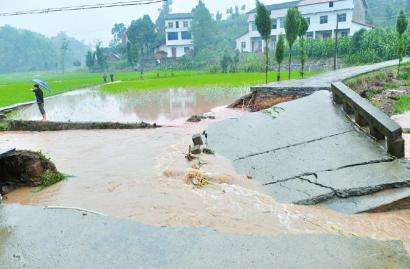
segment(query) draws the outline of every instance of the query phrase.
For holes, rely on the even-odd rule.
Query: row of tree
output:
[[[68,36],[63,32],[54,37],[49,38],[40,34],[27,30],[19,29],[6,25],[0,28],[0,73],[35,71],[58,71],[62,72],[66,69],[76,68],[82,65],[82,60],[88,48],[85,44],[73,38]]]
[[[285,20],[285,34],[288,46],[289,46],[288,54],[289,58],[288,65],[288,78],[290,79],[291,75],[292,49],[297,39],[299,38],[300,49],[301,75],[303,79],[304,73],[304,67],[306,59],[304,47],[304,38],[309,26],[308,22],[300,13],[297,8],[289,8]],[[269,59],[269,43],[271,38],[272,24],[272,20],[270,16],[270,13],[265,6],[257,0],[256,4],[257,6],[256,10],[257,12],[255,22],[257,29],[261,36],[265,44],[265,50],[266,66],[265,70],[266,76],[266,84],[268,81]],[[278,80],[280,80],[281,64],[284,59],[285,44],[283,36],[281,34],[277,43],[275,54],[276,61],[278,62]]]
[[[305,45],[305,38],[304,38],[309,27],[309,23],[300,13],[297,8],[289,8],[285,20],[285,35],[288,46],[288,54],[289,58],[288,65],[288,77],[290,80],[291,74],[291,70],[293,47],[299,37],[299,58],[301,65],[300,75],[301,74],[302,79],[304,75],[304,68],[306,60]],[[257,29],[261,36],[265,44],[265,64],[266,84],[268,81],[269,59],[269,44],[271,37],[271,29],[272,21],[270,17],[270,13],[264,5],[257,0],[257,12],[255,22]],[[408,21],[404,11],[401,11],[397,19],[396,25],[397,37],[396,53],[399,59],[399,63],[398,72],[400,72],[400,65],[406,53],[407,45],[407,40],[404,35],[408,26]],[[285,47],[284,37],[281,35],[277,43],[275,53],[275,58],[278,64],[278,75],[277,79],[280,80],[281,66],[284,59]],[[362,41],[365,30],[362,30],[353,36],[352,43],[353,46],[357,46]],[[334,44],[334,49],[333,54],[335,63],[334,64],[334,68],[336,68],[336,62],[339,40],[336,32],[336,38]]]
[[[248,27],[247,17],[245,13],[246,6],[229,8],[226,12],[228,16],[226,19],[222,19],[222,13],[218,12],[215,17],[210,12],[202,1],[199,1],[197,5],[192,11],[193,17],[190,30],[195,37],[194,41],[195,55],[200,59],[213,53],[211,52],[221,53],[227,49],[231,49],[235,47],[235,38],[246,31]],[[158,17],[154,23],[150,16],[145,15],[141,18],[132,21],[128,27],[122,23],[115,24],[112,29],[113,40],[110,43],[109,47],[102,49],[105,54],[114,53],[120,55],[123,59],[127,59],[128,66],[136,66],[142,61],[153,58],[154,49],[160,45],[165,43],[165,18],[170,12],[170,6],[173,1],[164,1]],[[94,53],[91,49],[87,54],[86,58],[90,69],[96,70],[102,67],[96,64],[91,66]]]

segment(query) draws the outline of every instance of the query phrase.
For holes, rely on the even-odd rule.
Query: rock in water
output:
[[[26,151],[15,151],[0,159],[0,193],[7,193],[14,189],[24,186],[35,187],[42,184],[42,177],[45,172],[49,171],[57,173],[57,170],[54,164],[47,158],[38,152]]]

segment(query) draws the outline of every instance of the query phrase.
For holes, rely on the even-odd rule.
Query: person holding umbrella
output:
[[[32,80],[35,82],[33,91],[35,95],[37,104],[40,112],[42,116],[42,121],[47,121],[47,118],[46,113],[44,107],[44,94],[41,88],[42,87],[46,89],[49,89],[48,85],[44,82],[39,80]]]

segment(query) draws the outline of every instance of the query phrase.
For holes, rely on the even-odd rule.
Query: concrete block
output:
[[[194,136],[193,134],[192,140],[194,144],[194,146],[200,146],[204,144],[202,138],[203,137],[199,134],[195,134]]]
[[[368,125],[368,123],[366,119],[358,112],[356,110],[355,115],[355,121],[359,126],[363,127]]]
[[[354,112],[353,108],[352,107],[349,103],[345,102],[343,102],[343,110],[348,114],[353,114]]]
[[[201,154],[202,150],[201,152],[201,147],[198,145],[196,145],[191,148],[191,153],[197,155],[197,154]]]
[[[371,125],[370,128],[370,135],[377,139],[378,140],[383,140],[385,139],[385,135],[381,133],[378,129]]]
[[[398,158],[404,158],[405,156],[405,142],[403,138],[401,137],[399,137],[398,139],[392,140],[388,138],[387,141],[388,153]]]

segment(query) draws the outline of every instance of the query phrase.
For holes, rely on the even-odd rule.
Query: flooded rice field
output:
[[[225,105],[232,102],[249,91],[247,88],[237,89],[211,89],[178,89],[151,91],[131,91],[123,93],[113,94],[108,94],[96,89],[87,89],[70,92],[49,98],[45,104],[48,120],[65,122],[69,121],[76,122],[122,122],[129,123],[143,121],[150,123],[154,123],[165,125],[176,120],[184,120],[193,115],[209,112],[212,108]],[[40,120],[41,116],[36,105],[32,105],[21,110],[13,114],[13,119],[32,120]]]
[[[87,121],[91,120],[108,121],[115,119],[127,122],[142,120],[161,123],[180,122],[173,127],[144,130],[66,131],[58,132],[16,132],[0,133],[0,144],[20,149],[39,150],[51,157],[60,171],[70,176],[67,180],[41,191],[30,188],[23,188],[7,195],[5,202],[32,205],[83,208],[119,218],[129,219],[154,226],[181,227],[207,227],[228,233],[262,235],[295,234],[332,234],[346,236],[365,236],[381,240],[401,240],[410,251],[410,210],[349,216],[316,206],[300,206],[277,203],[273,198],[265,194],[262,187],[244,175],[236,174],[230,162],[220,156],[204,155],[197,161],[189,162],[184,157],[193,134],[201,132],[213,121],[208,119],[198,123],[185,123],[186,117],[210,111],[219,120],[241,117],[244,112],[221,107],[210,109],[229,103],[244,92],[225,91],[222,95],[205,96],[201,91],[180,90],[143,93],[129,93],[117,96],[106,95],[93,89],[64,95],[48,100],[47,109],[51,120]],[[198,168],[212,179],[209,185],[199,188],[187,183],[186,176],[193,168]],[[28,107],[17,116],[26,119],[38,119],[36,107]]]

